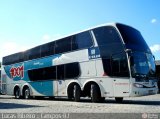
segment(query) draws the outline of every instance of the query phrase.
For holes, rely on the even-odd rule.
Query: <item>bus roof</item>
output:
[[[63,36],[59,38],[54,40],[55,41],[60,39],[63,38],[67,37],[78,34],[79,33],[83,32],[97,28],[105,26],[117,26],[115,25],[119,23],[117,22],[112,22],[114,23],[110,22],[112,23],[106,23],[95,26],[88,28],[87,29],[76,32],[69,34]],[[120,24],[121,24],[121,23],[120,22]]]

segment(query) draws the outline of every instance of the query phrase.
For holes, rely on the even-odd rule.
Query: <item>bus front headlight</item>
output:
[[[143,88],[144,86],[142,84],[134,83],[133,86],[139,88]]]

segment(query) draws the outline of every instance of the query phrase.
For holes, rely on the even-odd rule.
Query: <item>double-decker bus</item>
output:
[[[96,102],[103,101],[107,97],[113,97],[118,102],[122,102],[124,97],[133,97],[149,95],[156,94],[158,90],[155,75],[155,66],[154,57],[151,52],[150,49],[143,38],[140,32],[134,28],[123,24],[117,23],[108,23],[110,24],[101,25],[54,41],[44,44],[40,45],[28,50],[3,57],[2,64],[2,80],[3,84],[2,92],[9,95],[13,95],[17,98],[23,98],[27,99],[33,96],[42,96],[53,97],[64,96],[76,101],[80,101],[80,97],[90,97],[92,102]]]

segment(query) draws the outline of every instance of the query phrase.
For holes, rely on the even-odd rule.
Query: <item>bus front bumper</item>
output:
[[[130,94],[130,97],[137,97],[142,96],[153,95],[158,93],[158,88],[133,88]]]

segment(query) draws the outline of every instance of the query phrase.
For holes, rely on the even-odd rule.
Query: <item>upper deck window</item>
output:
[[[3,60],[2,64],[4,65],[8,65],[25,61],[39,58],[56,54],[62,53],[71,52],[75,50],[79,50],[91,47],[93,44],[92,38],[90,32],[88,31],[87,31],[74,35],[60,39],[55,41],[38,46],[25,51],[26,52],[21,52],[11,55],[4,57]]]
[[[108,26],[104,27],[94,29],[94,33],[96,37],[98,44],[98,45],[102,45],[115,43],[119,43],[120,41],[119,35],[118,34],[114,27]]]
[[[110,26],[106,26],[104,27],[100,27],[93,30],[95,36],[100,50],[101,56],[103,58],[109,57],[113,54],[114,54],[118,52],[122,52],[124,48],[123,47],[122,42],[120,38],[118,33],[114,27]]]
[[[91,47],[93,44],[91,36],[89,31],[85,31],[87,32],[83,32],[74,36],[73,35],[72,44],[72,50],[82,49]]]

